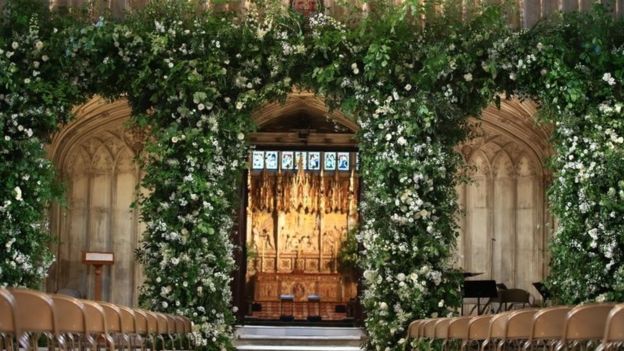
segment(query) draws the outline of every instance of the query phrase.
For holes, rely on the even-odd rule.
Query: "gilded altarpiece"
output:
[[[347,170],[305,170],[301,161],[295,169],[271,169],[251,170],[248,179],[247,240],[248,263],[246,276],[250,303],[263,307],[251,313],[253,317],[275,319],[280,317],[279,303],[281,295],[294,295],[296,308],[294,312],[295,318],[305,318],[310,308],[306,304],[310,295],[317,295],[321,298],[320,315],[325,319],[340,319],[345,317],[344,311],[336,313],[336,306],[343,306],[357,297],[357,286],[354,277],[342,274],[338,262],[339,253],[348,231],[353,229],[357,223],[358,178],[354,166]],[[350,158],[354,160],[355,154],[350,152]]]

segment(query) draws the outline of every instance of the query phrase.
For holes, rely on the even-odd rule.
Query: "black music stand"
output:
[[[480,315],[483,313],[489,304],[489,302],[484,305],[482,311],[480,300],[482,298],[487,298],[489,299],[498,297],[498,293],[496,284],[496,280],[465,280],[462,290],[462,294],[463,298],[477,298],[477,314]],[[462,310],[463,313],[463,307]]]
[[[551,299],[552,296],[550,292],[546,286],[541,282],[535,282],[531,284],[535,287],[535,288],[540,294],[543,298],[544,302],[547,300]]]

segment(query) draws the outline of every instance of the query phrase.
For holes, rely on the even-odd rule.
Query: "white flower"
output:
[[[403,282],[404,281],[406,277],[404,273],[399,273],[397,276],[397,280],[401,282]]]
[[[467,82],[468,82],[472,81],[473,77],[471,73],[466,73],[468,74],[464,74],[463,77]]]
[[[14,189],[15,195],[15,199],[18,201],[22,201],[23,199],[22,194],[23,196],[21,188],[18,186],[17,185]]]
[[[241,110],[243,108],[244,104],[243,102],[239,101],[236,104],[236,108],[237,110]]]
[[[514,74],[513,72],[509,74],[509,78],[512,80],[516,80],[517,77],[515,73]]]
[[[611,73],[608,72],[603,74],[602,80],[606,82],[611,86],[616,84],[616,82],[614,78],[612,77]]]
[[[387,303],[383,302],[382,301],[379,305],[379,308],[382,310],[387,310],[388,308],[388,307]]]
[[[179,138],[175,136],[171,138],[172,143],[174,143],[174,144],[178,142],[179,140]]]
[[[242,132],[239,132],[237,135],[237,139],[241,141],[244,140],[245,136]]]
[[[412,89],[412,85],[410,84],[407,84],[407,86],[406,84],[404,88],[406,91],[410,91]]]
[[[407,140],[403,137],[402,136],[398,138],[397,143],[400,145],[405,145],[407,142]]]
[[[44,47],[44,43],[42,41],[38,40],[35,44],[35,48],[38,50],[40,50]]]
[[[15,50],[19,47],[19,44],[17,42],[13,41],[11,45],[12,49]]]
[[[359,69],[356,63],[353,63],[351,66],[351,68],[354,74],[359,74]]]
[[[43,55],[41,58],[43,62],[44,61],[45,62],[49,60],[47,59],[49,59],[47,55]]]
[[[200,111],[204,110],[205,109],[205,105],[202,103],[201,103],[197,105],[197,109]]]

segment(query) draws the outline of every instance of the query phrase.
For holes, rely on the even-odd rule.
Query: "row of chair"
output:
[[[408,338],[423,341],[420,345],[441,346],[445,350],[461,349],[459,350],[477,349],[484,351],[490,349],[500,350],[504,349],[529,350],[539,347],[560,351],[578,347],[585,350],[587,346],[599,347],[602,351],[624,346],[624,304],[605,304],[578,305],[574,307],[560,306],[537,309],[526,309],[510,311],[497,314],[416,320],[409,325]]]
[[[140,350],[176,349],[189,350],[193,348],[192,322],[186,317],[166,314],[107,303],[82,300],[63,295],[51,295],[32,290],[12,288],[8,289],[0,288],[0,350],[37,349],[40,339],[46,338],[48,348],[66,350],[97,350],[104,349],[112,351],[117,349]]]

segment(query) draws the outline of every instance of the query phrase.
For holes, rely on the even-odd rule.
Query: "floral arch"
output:
[[[209,12],[199,14],[177,1],[153,5],[120,23],[100,19],[94,24],[50,16],[47,9],[19,1],[8,4],[2,22],[0,65],[1,113],[5,134],[0,143],[2,188],[0,234],[7,251],[0,254],[3,284],[35,285],[45,274],[51,258],[46,248],[46,228],[39,225],[43,210],[56,194],[53,172],[42,145],[61,123],[70,120],[71,108],[94,94],[115,98],[125,96],[132,107],[135,128],[151,131],[142,154],[145,193],[140,198],[142,220],[148,226],[137,256],[145,266],[145,282],[140,301],[151,308],[186,314],[196,322],[198,336],[206,349],[217,350],[230,347],[233,316],[229,305],[234,246],[230,240],[236,192],[247,153],[246,136],[255,129],[250,114],[267,101],[284,101],[294,87],[323,96],[328,105],[357,120],[365,194],[359,239],[364,248],[364,303],[370,348],[380,350],[401,349],[409,320],[448,312],[459,303],[459,274],[453,273],[448,260],[456,242],[455,190],[461,158],[453,149],[466,136],[467,116],[475,116],[502,91],[540,101],[545,118],[554,122],[555,158],[551,161],[558,173],[550,194],[554,213],[561,222],[553,244],[550,285],[565,302],[624,298],[620,204],[623,196],[622,135],[621,57],[624,40],[621,23],[599,9],[584,15],[574,14],[542,23],[529,32],[511,33],[497,8],[484,9],[467,18],[448,7],[441,17],[434,7],[412,8],[409,3],[364,18],[352,28],[321,14],[310,17],[252,9],[242,21]],[[417,19],[427,15],[425,26]]]

